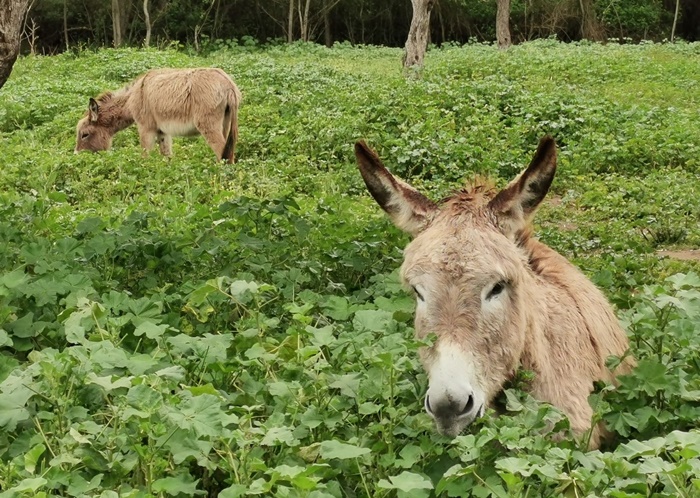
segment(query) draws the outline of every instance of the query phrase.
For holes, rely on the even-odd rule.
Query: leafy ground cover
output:
[[[483,44],[431,50],[421,79],[405,79],[400,71],[400,51],[376,47],[240,46],[196,56],[180,51],[106,50],[20,59],[0,101],[0,497],[278,496],[282,497],[429,496],[700,496],[700,281],[697,262],[662,258],[657,250],[699,247],[700,44],[632,45],[561,44],[546,40],[517,46],[505,53]],[[604,385],[590,400],[617,436],[609,447],[591,452],[572,438],[553,443],[543,429],[567,430],[567,421],[555,410],[532,400],[516,384],[504,392],[505,417],[487,417],[453,442],[435,434],[421,406],[427,380],[419,367],[411,323],[413,302],[395,276],[406,239],[387,222],[366,193],[353,161],[352,144],[359,137],[375,146],[391,168],[437,198],[477,173],[504,182],[519,171],[544,133],[553,133],[560,145],[560,167],[549,201],[536,220],[539,237],[577,263],[608,294],[628,332],[640,366],[615,389]],[[203,140],[176,140],[172,159],[140,155],[135,129],[118,135],[109,153],[73,155],[74,128],[91,95],[121,86],[150,67],[218,66],[231,73],[244,93],[237,164],[218,165]]]

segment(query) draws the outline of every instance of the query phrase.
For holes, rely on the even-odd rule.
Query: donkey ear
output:
[[[489,206],[498,216],[505,234],[510,237],[514,237],[517,233],[527,227],[537,208],[544,198],[550,187],[556,171],[556,145],[554,139],[550,136],[545,136],[540,141],[536,152],[527,169],[523,172],[489,202]]]
[[[366,145],[364,141],[358,141],[355,146],[355,153],[361,174],[370,193],[378,204],[388,215],[392,221],[397,227],[413,236],[418,235],[428,224],[438,208],[433,202],[406,183],[392,175],[382,163],[375,152]]]
[[[94,98],[90,98],[89,100],[89,104],[88,108],[89,112],[89,118],[91,122],[95,122],[98,120],[99,106],[97,102]]]

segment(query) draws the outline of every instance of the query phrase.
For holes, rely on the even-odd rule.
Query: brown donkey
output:
[[[108,91],[96,99],[90,98],[87,114],[78,122],[75,152],[83,150],[97,151],[110,149],[113,135],[136,122],[139,132],[141,145],[146,152],[152,149],[157,138],[162,155],[170,156],[172,152],[172,136],[190,136],[201,134],[220,160],[225,159],[230,163],[234,161],[234,154],[238,133],[238,110],[241,100],[241,93],[230,77],[222,69],[208,68],[192,69],[160,69],[150,70],[125,87],[113,93]]]
[[[560,254],[531,237],[530,221],[552,183],[556,167],[556,147],[553,138],[544,137],[527,169],[499,193],[485,185],[471,186],[438,203],[434,203],[409,185],[393,176],[364,142],[357,142],[355,151],[362,176],[369,191],[397,227],[414,236],[406,250],[401,272],[404,283],[413,290],[417,300],[415,330],[420,339],[434,332],[437,338],[432,347],[423,349],[420,354],[430,381],[424,407],[435,421],[440,433],[453,437],[483,413],[519,367],[533,371],[536,376],[530,387],[533,396],[560,408],[569,418],[573,431],[580,436],[591,428],[592,411],[587,399],[596,380],[613,382],[616,375],[630,371],[633,360],[627,357],[614,373],[605,366],[608,355],[624,356],[629,343],[605,297],[587,278]],[[605,429],[598,424],[591,432],[589,447],[597,447]]]

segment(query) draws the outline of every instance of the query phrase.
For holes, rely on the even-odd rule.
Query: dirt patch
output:
[[[578,225],[574,223],[570,222],[561,222],[557,224],[557,228],[561,231],[574,231],[578,230]]]
[[[660,255],[668,257],[679,260],[688,261],[700,261],[700,249],[690,249],[688,250],[661,250],[656,252]]]
[[[563,201],[562,202],[562,197],[557,195],[549,195],[551,196],[547,196],[546,201],[548,204],[554,207],[557,207],[561,205]]]

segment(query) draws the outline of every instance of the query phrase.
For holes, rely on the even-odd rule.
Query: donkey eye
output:
[[[424,297],[423,296],[418,290],[416,286],[412,286],[412,288],[416,296],[420,301],[424,301]]]
[[[503,290],[505,289],[506,283],[505,281],[498,281],[492,288],[489,292],[486,298],[491,299],[497,296],[502,293]]]

